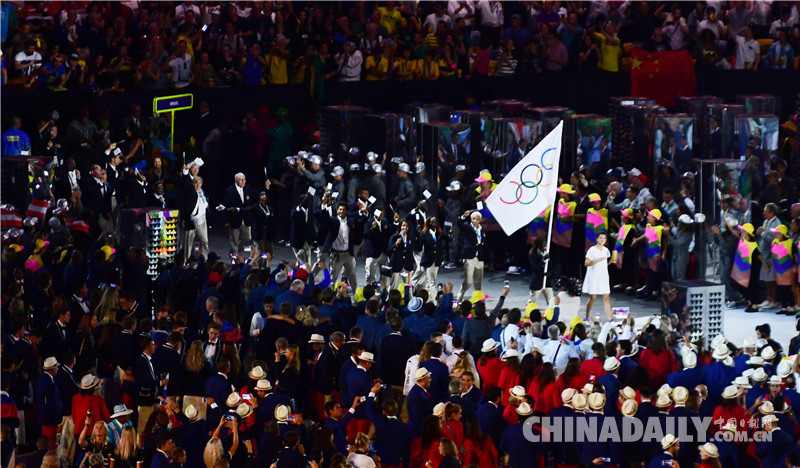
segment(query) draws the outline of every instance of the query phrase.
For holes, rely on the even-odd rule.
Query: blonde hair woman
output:
[[[277,393],[293,396],[294,395],[300,375],[300,356],[299,347],[296,345],[289,345],[284,354],[287,361],[278,379],[277,386]],[[276,358],[276,362],[280,359],[279,354]]]
[[[107,439],[108,435],[107,427],[103,421],[97,421],[92,428],[92,432],[91,437],[87,441],[87,433],[91,424],[91,417],[87,416],[85,424],[80,434],[78,441],[78,445],[84,450],[87,457],[95,453],[101,454],[106,459],[113,455],[115,448],[114,444]]]
[[[217,427],[214,431],[211,438],[206,445],[203,454],[203,462],[207,468],[214,468],[217,462],[222,459],[226,459],[229,463],[235,454],[239,443],[238,424],[236,420],[226,420],[226,414],[221,418]],[[220,431],[225,425],[231,430],[233,438],[231,448],[226,452],[223,447],[219,435]]]
[[[433,342],[425,342],[418,355],[411,356],[406,362],[405,375],[403,394],[407,396],[411,389],[415,385],[415,381],[413,377],[419,367],[419,363],[424,361],[430,359],[431,355],[430,346]]]
[[[111,314],[112,310],[117,310],[120,308],[119,295],[119,291],[118,287],[107,286],[104,290],[97,305],[94,310],[94,312],[97,316],[98,320],[101,324],[116,322],[116,314]]]
[[[373,468],[377,466],[375,462],[369,454],[370,439],[366,434],[359,432],[356,436],[353,446],[353,451],[347,456],[347,463],[351,465],[355,468]]]
[[[128,426],[123,429],[119,442],[119,444],[114,451],[115,464],[115,468],[135,468],[136,462],[140,460],[140,455],[137,442],[137,437],[136,432],[133,426]]]

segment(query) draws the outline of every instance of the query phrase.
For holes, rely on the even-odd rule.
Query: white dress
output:
[[[586,276],[582,288],[582,292],[594,295],[602,295],[610,293],[610,283],[608,269],[607,259],[611,257],[609,250],[605,247],[599,248],[593,245],[587,252],[585,258],[591,261],[602,259],[604,260],[588,267],[587,268]]]

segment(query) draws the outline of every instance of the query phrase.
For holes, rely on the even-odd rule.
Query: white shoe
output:
[[[771,303],[767,300],[766,300],[757,306],[760,308],[769,308],[769,306],[773,303]]]
[[[771,302],[773,303],[769,303],[764,307],[767,309],[775,309],[780,307],[780,304],[776,302]]]

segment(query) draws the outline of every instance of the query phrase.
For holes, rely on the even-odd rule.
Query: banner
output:
[[[486,200],[486,205],[507,235],[511,235],[520,228],[527,225],[554,203],[558,181],[558,167],[561,153],[563,124],[563,120],[508,173]]]
[[[677,97],[696,95],[696,83],[694,67],[692,56],[686,51],[675,51],[651,52],[633,47],[631,51],[631,95],[652,98],[661,106],[673,106]]]
[[[49,201],[32,199],[26,213],[27,216],[35,217],[41,220],[43,220],[46,214],[49,205]]]

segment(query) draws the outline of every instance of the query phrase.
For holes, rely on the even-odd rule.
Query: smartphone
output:
[[[509,287],[510,283],[509,280],[505,280],[504,283],[504,287]]]
[[[442,290],[443,289],[443,285],[442,283],[438,283],[437,288],[438,290]]]
[[[207,25],[203,25],[201,29],[204,32],[206,32],[208,28],[208,26]]]
[[[225,418],[226,421],[233,421],[234,419],[234,415],[232,414],[226,414],[224,418]]]
[[[590,375],[589,383],[590,382],[594,382],[596,377],[593,373],[592,375]]]
[[[160,405],[165,406],[168,404],[166,400],[161,400],[160,403]]]
[[[458,304],[458,300],[453,300],[453,304],[454,306]]]
[[[610,463],[611,459],[608,457],[602,457],[601,460],[606,463]]]
[[[380,288],[381,287],[381,283],[382,282],[378,281],[376,282],[376,286]]]
[[[117,286],[118,285],[114,283],[111,283],[108,285],[112,288],[116,288]]]
[[[269,253],[262,253],[261,256],[261,258],[267,258],[268,254]]]

